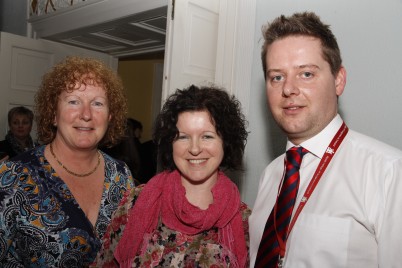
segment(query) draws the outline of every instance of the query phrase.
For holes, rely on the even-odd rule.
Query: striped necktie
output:
[[[286,242],[288,233],[288,229],[298,190],[300,177],[299,172],[300,165],[303,157],[308,151],[301,147],[293,147],[286,152],[286,158],[285,163],[286,169],[284,178],[280,193],[268,219],[266,223],[263,235],[259,247],[256,260],[255,267],[262,268],[278,267],[279,252],[280,250],[277,236],[281,237],[285,244]],[[276,223],[274,227],[274,215],[276,219]],[[276,205],[276,217],[275,213],[275,207]]]

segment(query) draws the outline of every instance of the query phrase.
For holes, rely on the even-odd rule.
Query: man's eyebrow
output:
[[[274,72],[281,72],[281,69],[268,69],[266,73],[269,74],[267,73]]]
[[[306,64],[302,65],[296,66],[296,68],[301,69],[305,68],[309,68],[320,69],[320,67],[318,65],[314,64]]]
[[[320,67],[318,65],[314,64],[302,64],[304,65],[299,65],[294,67],[294,69],[300,69],[309,68],[320,69]],[[276,68],[272,68],[274,69],[267,69],[267,74],[271,72],[282,72],[282,69]]]
[[[317,65],[315,64],[302,64],[304,65],[299,65],[294,67],[294,69],[302,70],[303,69],[307,68],[319,70],[321,68]],[[279,73],[283,72],[282,69],[276,68],[272,68],[274,69],[267,69],[266,74],[265,76],[269,76],[270,73]]]

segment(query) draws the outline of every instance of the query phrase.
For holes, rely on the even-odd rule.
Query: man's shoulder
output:
[[[353,130],[350,130],[347,137],[347,146],[351,148],[354,151],[358,153],[364,153],[368,154],[381,156],[389,158],[393,158],[398,159],[402,158],[402,150],[399,149],[375,138],[369,136]]]

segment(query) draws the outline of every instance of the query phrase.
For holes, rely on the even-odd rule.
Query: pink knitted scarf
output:
[[[135,257],[141,254],[141,248],[144,248],[144,235],[152,233],[156,229],[159,217],[161,217],[164,224],[169,228],[183,233],[189,235],[193,235],[210,229],[214,227],[218,228],[219,239],[222,244],[225,251],[232,255],[233,262],[231,263],[232,267],[246,267],[247,251],[241,214],[240,211],[240,196],[236,185],[221,172],[218,173],[218,179],[212,190],[214,201],[205,211],[189,203],[185,196],[185,189],[181,183],[181,177],[178,171],[160,173],[149,181],[144,187],[134,205],[129,212],[128,221],[120,241],[117,246],[114,254],[121,267],[130,267]]]

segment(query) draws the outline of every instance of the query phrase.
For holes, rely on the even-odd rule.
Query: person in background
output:
[[[343,92],[346,82],[346,71],[343,65],[337,41],[329,26],[323,23],[317,15],[310,11],[276,18],[264,28],[264,43],[261,57],[263,65],[268,103],[273,117],[287,137],[286,154],[281,155],[268,165],[262,175],[256,200],[250,220],[250,245],[251,267],[353,267],[377,268],[400,267],[402,262],[401,248],[402,218],[402,151],[349,129],[338,113],[338,99]]]
[[[133,176],[137,181],[141,178],[139,174],[140,174],[141,163],[140,154],[140,148],[141,144],[138,138],[139,127],[142,131],[142,126],[140,122],[132,118],[127,118],[126,122],[126,126],[125,135],[117,144],[111,147],[103,147],[102,150],[106,153],[113,157],[126,163],[130,169]]]
[[[132,126],[133,132],[133,136],[136,144],[139,146],[141,145],[141,139],[143,130],[143,126],[141,122],[135,119],[131,118],[129,118],[131,126]]]
[[[224,174],[223,169],[239,169],[242,165],[242,158],[248,134],[245,127],[246,122],[240,108],[240,103],[225,91],[214,87],[198,87],[193,85],[185,89],[178,90],[168,98],[156,120],[153,137],[158,146],[158,155],[163,171],[155,176],[146,184],[133,188],[116,211],[103,241],[103,247],[92,266],[97,267],[240,267],[248,267],[248,217],[251,212],[247,205],[241,202],[238,187]]]
[[[149,181],[157,172],[157,146],[154,141],[154,140],[151,139],[141,143],[140,150],[141,165],[140,172],[140,177],[142,182],[145,183]]]
[[[114,211],[125,193],[133,187],[133,180],[129,168],[123,162],[117,161],[98,149],[99,145],[116,143],[124,134],[127,107],[121,81],[116,74],[103,63],[91,58],[69,57],[53,67],[44,77],[35,98],[38,138],[44,144],[17,156],[11,161],[4,161],[0,166],[0,267],[87,267],[94,259],[101,246],[101,241]]]
[[[139,149],[139,153],[140,163],[138,179],[141,183],[146,183],[156,174],[157,168],[157,162],[156,145],[152,139],[141,143],[141,140],[143,129],[142,123],[139,121],[131,118],[132,122],[134,131],[134,139],[136,144]]]
[[[156,145],[152,139],[141,143],[141,139],[143,130],[143,126],[141,122],[137,120],[130,118],[131,122],[134,132],[134,139],[135,143],[139,149],[139,154],[140,162],[139,166],[138,179],[141,183],[145,183],[156,174],[157,166],[157,162]]]
[[[102,150],[111,156],[126,163],[128,165],[135,180],[136,184],[146,183],[152,177],[156,174],[157,164],[156,147],[152,140],[142,143],[141,142],[141,138],[143,127],[141,122],[132,118],[128,118],[127,121],[126,135],[119,143],[111,147],[103,147]]]
[[[13,108],[9,110],[8,115],[8,120],[9,130],[4,140],[0,142],[0,152],[5,152],[3,157],[8,156],[8,158],[12,158],[19,154],[35,147],[39,144],[33,141],[30,135],[32,128],[34,116],[33,112],[29,109],[23,106],[19,106]]]

